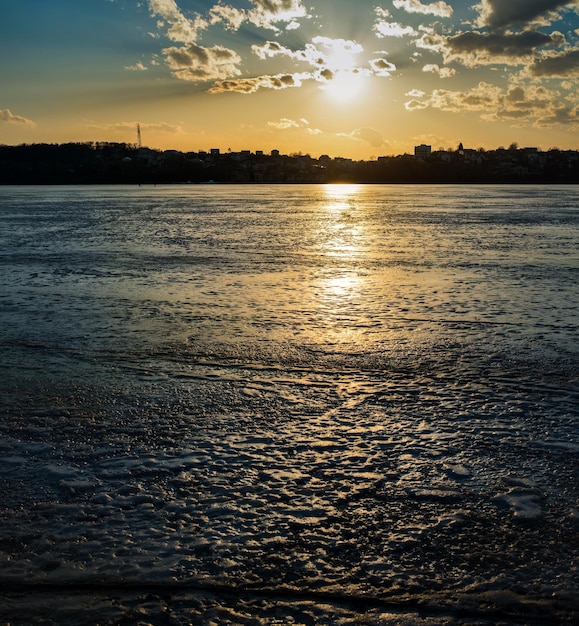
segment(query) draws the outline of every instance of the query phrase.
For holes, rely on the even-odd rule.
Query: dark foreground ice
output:
[[[415,623],[494,623],[529,623],[577,617],[577,551],[579,532],[577,501],[576,387],[562,375],[539,386],[520,370],[476,379],[453,368],[433,371],[426,364],[413,373],[403,369],[317,371],[196,363],[170,382],[151,371],[142,371],[141,395],[125,397],[111,380],[105,399],[98,388],[78,390],[68,398],[60,389],[34,390],[35,403],[45,393],[42,411],[13,398],[11,416],[2,420],[2,503],[0,522],[3,585],[12,592],[3,601],[4,615],[17,605],[24,616],[35,608],[24,600],[32,595],[54,610],[54,623],[77,623],[84,611],[89,624],[97,611],[105,623],[188,623],[293,623]]]

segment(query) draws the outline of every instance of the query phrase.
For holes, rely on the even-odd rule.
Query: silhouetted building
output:
[[[432,152],[432,148],[430,145],[422,144],[418,146],[415,146],[414,151],[414,155],[419,158],[422,158],[430,156]]]

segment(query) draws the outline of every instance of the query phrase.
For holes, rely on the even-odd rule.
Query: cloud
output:
[[[565,105],[561,105],[557,107],[553,107],[546,113],[537,119],[534,125],[540,128],[550,127],[556,125],[560,125],[569,126],[574,129],[579,129],[579,106],[571,107]]]
[[[320,36],[315,36],[311,43],[306,44],[304,48],[299,50],[293,50],[274,41],[267,41],[262,45],[253,44],[252,50],[262,61],[277,56],[284,56],[298,61],[305,62],[316,68],[327,67],[333,70],[351,68],[355,65],[353,57],[364,51],[363,46],[352,40],[336,39]]]
[[[208,25],[207,21],[198,15],[192,20],[185,17],[174,0],[149,0],[149,8],[152,15],[158,16],[167,22],[170,26],[167,32],[168,38],[175,42],[186,43],[191,43],[197,41],[199,31],[205,30]],[[160,26],[165,25],[161,23]]]
[[[294,58],[299,58],[296,52],[274,41],[266,41],[264,44],[260,45],[255,44],[251,46],[252,52],[262,60],[266,60],[268,58],[272,58],[279,55]]]
[[[398,9],[402,9],[409,13],[414,13],[426,15],[434,15],[440,17],[450,17],[453,13],[452,7],[442,1],[439,1],[424,5],[418,0],[393,0],[393,5]]]
[[[329,69],[333,71],[340,70],[353,69],[355,65],[355,61],[354,57],[363,52],[364,48],[356,41],[329,37],[318,36],[313,38],[312,43],[315,45],[318,58],[320,51],[323,55],[323,64]]]
[[[481,0],[481,4],[477,5],[480,15],[477,25],[484,26],[496,29],[501,29],[514,24],[529,23],[543,15],[567,7],[577,7],[577,0]]]
[[[424,102],[418,101],[413,99],[405,103],[405,109],[409,111],[420,110],[422,110],[428,108],[429,104],[428,102]]]
[[[566,77],[579,76],[579,49],[573,49],[557,54],[553,54],[539,59],[535,59],[528,69],[528,71],[532,76],[541,77]]]
[[[36,125],[33,121],[24,117],[18,115],[14,115],[9,109],[0,110],[0,123],[4,123],[15,124],[33,127]]]
[[[205,47],[193,43],[186,46],[165,48],[163,52],[174,76],[183,80],[198,82],[220,79],[225,79],[240,75],[241,73],[238,67],[242,60],[240,56],[234,51],[221,46]]]
[[[274,30],[279,30],[276,24],[280,22],[287,24],[286,29],[296,29],[299,25],[295,20],[308,16],[307,11],[303,5],[301,0],[249,0],[256,7],[248,12],[248,20],[252,23],[257,26]]]
[[[234,7],[218,4],[212,7],[209,13],[210,15],[210,23],[213,25],[221,22],[225,24],[226,29],[236,31],[240,28],[244,21],[248,18],[245,12]]]
[[[413,41],[417,48],[428,50],[433,52],[444,53],[447,46],[447,38],[435,32],[433,29],[429,28],[421,27],[423,33],[417,40]]]
[[[373,128],[362,128],[356,129],[347,135],[348,136],[353,138],[367,143],[374,147],[381,147],[386,145],[383,135],[378,131]]]
[[[307,77],[323,82],[330,81],[339,73],[361,74],[368,73],[368,70],[357,66],[355,57],[365,51],[363,47],[354,40],[338,39],[320,36],[315,36],[311,43],[307,43],[303,49],[293,50],[274,41],[268,41],[261,45],[252,45],[252,52],[262,60],[279,56],[283,56],[299,62],[308,63],[315,72]]]
[[[363,46],[353,40],[339,39],[317,36],[301,50],[293,50],[275,41],[267,41],[261,45],[253,45],[251,51],[263,61],[277,56],[284,56],[300,62],[308,63],[314,72],[307,74],[300,74],[300,81],[310,79],[325,83],[333,80],[338,77],[347,75],[388,77],[397,69],[395,64],[384,58],[373,59],[368,62],[370,69],[358,66],[355,57],[364,52]],[[244,90],[250,86],[244,85]]]
[[[298,87],[302,85],[303,81],[313,77],[309,74],[305,74],[297,73],[295,74],[280,74],[272,76],[267,75],[256,77],[217,81],[207,92],[212,93],[235,92],[239,93],[248,94],[254,93],[262,88],[278,90],[294,87]]]
[[[452,68],[446,67],[440,67],[436,64],[428,64],[422,67],[422,71],[428,73],[433,73],[437,74],[441,78],[450,78],[456,74],[456,70]]]
[[[300,122],[287,118],[282,118],[277,122],[268,122],[267,125],[278,129],[284,130],[292,128],[297,128],[301,127]]]
[[[135,64],[131,66],[125,66],[124,69],[131,71],[145,71],[149,69],[140,61]]]
[[[487,121],[508,121],[519,124],[532,124],[536,127],[544,127],[558,125],[566,125],[573,129],[579,125],[579,107],[568,105],[561,101],[559,92],[550,90],[540,86],[528,86],[516,85],[506,89],[482,81],[475,87],[466,91],[434,90],[427,98],[418,96],[404,105],[408,111],[431,108],[453,113],[478,112],[481,118]]]
[[[376,15],[376,20],[373,26],[376,36],[380,38],[391,37],[401,37],[416,34],[416,31],[410,26],[404,26],[397,22],[388,21],[391,16],[389,11],[380,7],[375,7],[374,11]]]
[[[374,24],[373,29],[376,33],[376,36],[380,38],[393,37],[402,37],[417,34],[413,27],[409,26],[404,26],[397,22],[393,22],[379,21]]]
[[[311,127],[307,119],[302,118],[298,120],[295,120],[287,118],[282,118],[277,122],[268,122],[266,126],[280,130],[286,131],[293,130],[299,130],[303,132],[305,130],[306,134],[311,135],[318,135],[323,134],[320,129]]]
[[[307,17],[307,11],[300,0],[250,0],[255,8],[248,10],[239,9],[230,5],[216,4],[209,10],[209,23],[213,25],[219,23],[223,23],[226,29],[237,31],[245,21],[256,26],[280,32],[277,23],[285,23],[285,30],[291,30],[299,27],[298,18]]]
[[[379,58],[370,60],[370,66],[374,74],[378,76],[385,77],[391,76],[392,72],[396,71],[396,65],[383,58]]]
[[[498,63],[519,64],[530,58],[537,48],[552,45],[560,45],[559,33],[555,33],[550,36],[537,31],[526,31],[519,33],[482,33],[470,31],[446,38],[446,45],[445,58],[446,62],[453,60],[457,61],[468,67],[473,67]]]
[[[321,134],[321,130],[309,127],[311,126],[307,119],[303,118],[298,120],[294,120],[289,118],[282,118],[277,122],[268,122],[266,126],[280,130],[305,129],[308,134],[314,135]]]
[[[553,18],[554,12],[579,7],[579,0],[478,0],[471,8],[479,12],[477,23],[481,28],[460,32],[457,20],[452,31],[439,20],[453,16],[452,2],[428,0],[393,0],[388,9],[373,5],[367,7],[368,17],[374,17],[373,34],[379,39],[389,38],[396,51],[396,65],[373,38],[374,49],[367,49],[355,40],[324,36],[326,31],[317,29],[312,39],[300,37],[305,43],[296,49],[296,37],[284,38],[282,31],[290,30],[311,17],[306,0],[248,0],[242,10],[241,4],[220,0],[186,5],[185,0],[146,0],[151,14],[158,19],[159,32],[173,40],[163,50],[164,60],[175,78],[196,83],[210,83],[209,93],[233,92],[251,94],[263,89],[283,90],[313,81],[326,86],[350,75],[390,78],[399,66],[421,74],[423,81],[427,73],[442,79],[456,77],[458,64],[467,68],[497,65],[519,69],[517,81],[528,81],[551,77],[569,80],[566,87],[561,80],[560,89],[567,90],[567,102],[572,108],[574,101],[572,82],[579,72],[579,50],[570,47],[563,34],[536,28],[538,19]],[[439,90],[428,97],[410,95],[405,106],[409,111],[427,107],[448,109],[452,101],[462,111],[466,103]],[[250,74],[245,64],[248,49],[264,64],[265,69]],[[258,33],[256,28],[274,30],[276,36],[269,41],[264,37],[248,42],[245,35]],[[520,106],[503,109],[503,117],[527,115]],[[251,26],[238,41],[239,47],[225,31],[237,32],[245,26]],[[126,70],[145,71],[151,63],[126,66]],[[202,15],[179,7],[204,7]],[[559,109],[552,108],[552,119],[564,119]],[[476,89],[467,96],[472,105],[476,100]],[[576,47],[575,37],[570,29],[568,36]],[[201,46],[201,35],[208,43]],[[408,57],[403,59],[405,43]]]

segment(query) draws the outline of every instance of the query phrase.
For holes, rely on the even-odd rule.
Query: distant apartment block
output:
[[[422,158],[430,156],[432,152],[432,148],[430,145],[422,144],[418,146],[415,146],[414,151],[414,155],[417,157]]]

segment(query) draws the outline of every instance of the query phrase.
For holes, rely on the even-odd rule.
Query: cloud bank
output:
[[[380,80],[396,78],[399,73],[415,77],[416,86],[410,99],[400,104],[408,111],[419,111],[430,108],[451,112],[479,113],[487,119],[519,120],[538,125],[555,124],[575,124],[579,73],[579,28],[565,28],[565,17],[579,13],[579,0],[473,0],[468,7],[472,19],[459,18],[450,3],[440,0],[394,0],[388,3],[356,8],[367,30],[357,38],[329,36],[323,18],[315,13],[316,3],[305,4],[302,0],[249,0],[243,9],[221,0],[209,5],[204,13],[185,10],[184,0],[148,0],[149,11],[157,21],[158,33],[170,43],[161,48],[166,67],[175,78],[197,84],[210,94],[232,93],[250,95],[262,90],[297,89],[308,83],[317,83],[322,87],[349,74]],[[434,80],[444,80],[450,89],[431,88]],[[234,44],[231,34],[220,39],[220,33],[235,33],[240,43]],[[147,68],[142,62],[126,68],[139,71]],[[541,82],[559,80],[559,86],[545,85],[543,94]],[[309,39],[307,25],[316,34]],[[424,82],[430,82],[430,89],[422,89]],[[516,100],[515,94],[524,95],[522,100]],[[300,28],[300,37],[291,35]]]

